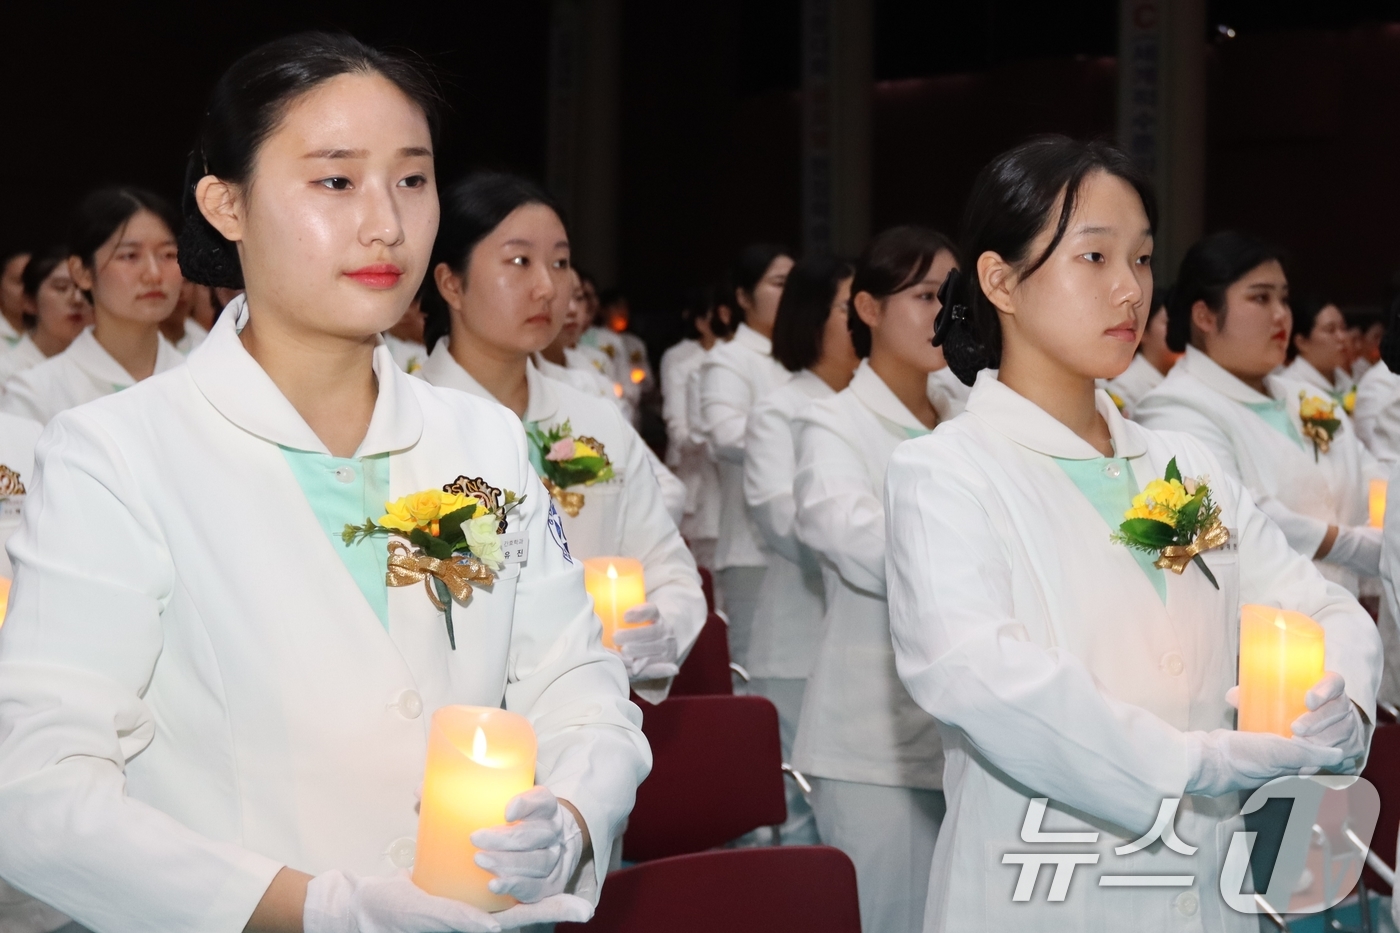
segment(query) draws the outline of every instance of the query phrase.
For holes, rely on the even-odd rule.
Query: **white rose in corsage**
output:
[[[1336,416],[1336,403],[1328,401],[1316,396],[1311,396],[1304,390],[1299,392],[1300,402],[1299,415],[1303,428],[1303,434],[1313,442],[1316,462],[1320,453],[1327,453],[1331,443],[1341,426],[1341,421]]]
[[[389,586],[404,586],[422,582],[432,603],[444,614],[451,647],[455,651],[455,637],[451,609],[453,601],[465,603],[472,595],[472,583],[493,584],[496,572],[505,564],[500,537],[508,528],[508,515],[524,500],[513,492],[496,489],[479,478],[460,477],[440,490],[423,490],[385,504],[386,514],[358,526],[346,525],[341,537],[347,547],[373,536],[388,536],[389,561],[386,581]]]
[[[1134,498],[1124,520],[1111,539],[1132,549],[1159,554],[1154,566],[1181,575],[1189,563],[1195,563],[1218,591],[1219,583],[1200,556],[1202,552],[1221,547],[1229,542],[1230,534],[1220,520],[1220,507],[1213,502],[1206,477],[1182,479],[1176,460],[1172,457],[1162,478],[1149,482],[1145,490]]]

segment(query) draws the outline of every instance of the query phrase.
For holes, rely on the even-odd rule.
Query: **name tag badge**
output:
[[[518,564],[526,561],[528,553],[528,534],[523,532],[501,536],[500,541],[506,564]]]

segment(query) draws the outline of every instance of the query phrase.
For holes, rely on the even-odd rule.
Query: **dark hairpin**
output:
[[[956,296],[960,293],[958,289],[963,274],[955,267],[950,272],[938,292],[938,299],[942,307],[936,320],[932,345],[936,347],[943,345],[949,334],[953,323],[966,324],[967,318],[968,306],[956,300]]]

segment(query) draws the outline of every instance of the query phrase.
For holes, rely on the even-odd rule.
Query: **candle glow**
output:
[[[1288,738],[1292,737],[1291,725],[1297,717],[1307,712],[1304,696],[1324,674],[1325,638],[1323,628],[1304,614],[1260,605],[1242,606],[1239,672],[1239,707],[1238,730],[1273,733]]]
[[[646,601],[646,588],[644,570],[639,560],[620,557],[598,557],[585,560],[585,587],[593,599],[596,612],[602,622],[604,646],[615,648],[613,634],[620,628],[639,627],[626,624],[623,619],[627,610]]]
[[[492,894],[487,885],[494,876],[473,862],[477,849],[469,840],[475,830],[503,825],[508,802],[533,786],[537,748],[534,730],[525,717],[497,708],[447,706],[432,715],[412,881],[430,894],[456,899],[488,911],[500,911],[518,903],[512,896]]]
[[[1382,528],[1384,524],[1388,481],[1380,479],[1371,479],[1369,486],[1369,523],[1371,527]]]
[[[0,626],[3,626],[8,604],[8,600],[12,581],[8,578],[4,577],[0,577]]]

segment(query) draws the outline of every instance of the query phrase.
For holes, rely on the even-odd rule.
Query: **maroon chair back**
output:
[[[703,851],[726,843],[762,826],[780,825],[787,817],[777,710],[766,698],[745,696],[674,697],[659,705],[643,707],[643,729],[653,752],[653,769],[639,788],[624,840],[623,859],[635,862]]]
[[[708,617],[701,632],[672,684],[669,696],[730,695],[733,690],[726,622],[713,611]]]
[[[713,575],[709,569],[704,567],[697,567],[701,580],[702,588],[706,601],[707,609],[707,613],[712,614],[716,612]]]
[[[594,918],[585,924],[559,924],[560,933],[753,933],[860,933],[855,870],[849,858],[839,850],[824,846],[787,846],[725,850],[672,857],[610,873]]]
[[[1370,750],[1363,776],[1376,787],[1380,800],[1380,810],[1375,831],[1370,842],[1371,850],[1388,865],[1395,868],[1397,833],[1400,829],[1400,725],[1380,724],[1374,731]],[[1364,870],[1363,881],[1367,888],[1374,891],[1389,892],[1389,887],[1369,867]]]

